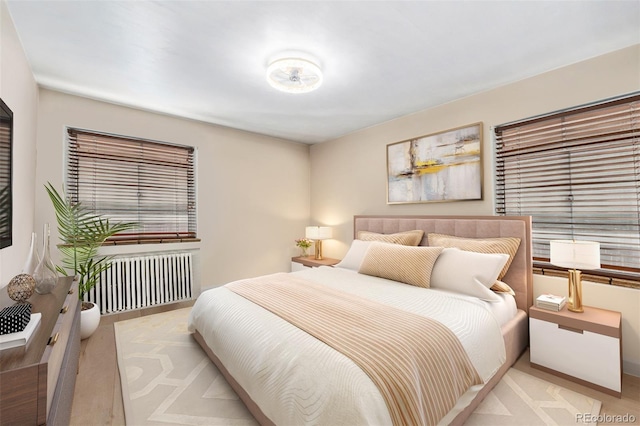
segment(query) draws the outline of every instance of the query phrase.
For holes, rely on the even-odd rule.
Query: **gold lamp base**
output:
[[[569,274],[568,279],[568,310],[572,312],[580,313],[584,312],[582,301],[582,292],[581,275],[581,271],[573,269],[568,271]]]
[[[315,260],[321,260],[323,259],[322,254],[322,240],[315,240]]]

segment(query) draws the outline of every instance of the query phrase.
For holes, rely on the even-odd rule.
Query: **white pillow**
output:
[[[455,248],[444,248],[433,267],[430,283],[431,288],[447,290],[473,296],[491,302],[501,300],[498,296],[488,288],[493,285],[504,266],[509,259],[509,255],[500,253],[489,254],[466,251]]]
[[[369,247],[373,241],[366,241],[355,239],[352,243],[348,251],[342,260],[337,264],[333,266],[358,271]]]

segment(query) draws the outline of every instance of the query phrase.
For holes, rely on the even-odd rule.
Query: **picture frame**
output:
[[[471,124],[390,144],[387,145],[387,204],[446,202],[473,200],[482,200],[482,162],[483,122]]]

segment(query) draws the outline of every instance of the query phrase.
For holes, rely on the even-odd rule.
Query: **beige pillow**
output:
[[[510,294],[515,297],[515,292],[509,285],[502,281],[495,281],[495,282],[491,287],[490,289],[498,293],[506,293]]]
[[[483,253],[501,253],[508,254],[509,258],[497,279],[500,280],[505,276],[511,264],[520,244],[520,238],[512,237],[488,238],[466,238],[432,233],[428,233],[429,246],[454,247],[462,250]]]
[[[366,231],[359,231],[357,239],[367,241],[378,241],[405,245],[410,246],[419,246],[425,232],[421,230],[412,230],[391,234],[382,234]]]
[[[369,247],[363,260],[360,266],[359,273],[388,279],[420,287],[429,288],[432,269],[442,249],[441,247],[414,247],[397,244],[393,244],[378,242],[373,242]]]

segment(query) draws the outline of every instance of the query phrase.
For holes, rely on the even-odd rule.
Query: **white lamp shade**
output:
[[[573,269],[587,270],[600,268],[600,245],[598,242],[567,240],[552,240],[550,243],[550,263],[557,266]]]
[[[321,240],[328,239],[332,238],[332,227],[311,226],[307,226],[305,230],[305,237],[312,240]]]

